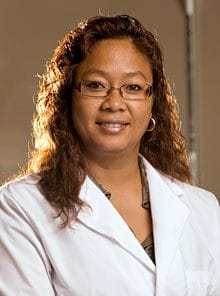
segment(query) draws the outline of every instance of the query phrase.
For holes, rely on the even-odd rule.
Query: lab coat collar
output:
[[[106,197],[103,193],[92,181],[89,177],[87,177],[81,189],[80,198],[87,203],[90,207],[85,207],[80,211],[78,215],[78,219],[88,227],[96,232],[98,232],[111,240],[115,243],[117,243],[124,249],[139,261],[140,265],[141,264],[151,272],[155,273],[155,266],[138,241],[126,223],[111,203]]]
[[[189,210],[181,200],[180,198],[184,193],[182,188],[184,183],[172,179],[158,172],[149,162],[144,159],[144,163],[147,170],[147,174],[149,183],[151,209],[153,224],[153,228],[155,247],[156,267],[157,295],[161,295],[160,292],[166,281],[166,277],[174,259],[178,246],[178,242],[189,214]]]
[[[118,244],[133,256],[143,265],[151,271],[157,273],[157,283],[158,289],[163,286],[167,273],[174,258],[180,236],[189,212],[185,205],[181,202],[179,198],[183,193],[180,183],[173,181],[166,176],[159,173],[144,157],[143,160],[147,173],[149,183],[151,208],[152,214],[154,239],[155,245],[156,267],[153,263],[131,231],[125,222],[110,202],[103,193],[92,181],[88,176],[81,189],[80,198],[91,206],[85,208],[79,212],[78,219],[88,227],[104,235]]]

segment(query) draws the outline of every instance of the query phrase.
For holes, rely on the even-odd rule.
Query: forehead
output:
[[[142,73],[144,77],[148,80],[152,80],[152,73],[150,65],[148,60],[146,56],[139,50],[134,45],[131,40],[127,39],[108,39],[97,42],[94,46],[93,45],[90,49],[86,57],[79,67],[77,76],[87,75],[85,74],[90,73],[106,73],[106,75],[118,77],[121,76],[131,75],[131,73]]]

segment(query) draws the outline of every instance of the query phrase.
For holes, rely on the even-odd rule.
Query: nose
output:
[[[103,101],[101,107],[102,110],[108,111],[112,112],[123,111],[126,109],[126,105],[125,101],[122,96],[120,89],[121,88],[116,88],[112,87],[109,92],[108,94]]]

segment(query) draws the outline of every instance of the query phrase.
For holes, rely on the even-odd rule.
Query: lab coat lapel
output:
[[[140,244],[131,231],[123,219],[111,203],[105,196],[101,191],[92,181],[89,177],[87,177],[82,187],[80,194],[80,198],[88,204],[89,204],[91,208],[87,207],[79,212],[78,219],[88,227],[98,232],[112,240],[117,243],[139,261],[143,265],[148,269],[153,272],[155,272],[155,266]]]
[[[189,213],[188,209],[181,201],[179,197],[183,194],[183,192],[179,184],[160,174],[145,160],[145,166],[146,164],[149,183],[151,208],[152,213],[155,248],[156,263],[157,283],[157,290],[159,291],[165,283],[167,274],[173,262],[178,245],[178,241],[180,238],[184,225]],[[156,295],[160,295],[160,292]]]

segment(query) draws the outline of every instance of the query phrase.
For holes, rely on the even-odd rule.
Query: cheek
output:
[[[150,103],[149,105],[142,106],[144,107],[138,110],[136,110],[136,116],[139,127],[140,129],[142,126],[142,129],[146,129],[150,120],[150,119],[152,115],[152,107]]]
[[[146,113],[145,118],[146,122],[145,120],[146,124],[146,128],[147,128],[150,121],[150,119],[152,116],[151,110],[148,110]]]
[[[141,139],[145,133],[148,127],[150,120],[150,119],[152,115],[151,111],[152,111],[151,105],[146,105],[148,106],[143,107],[141,111],[139,109],[139,114],[137,111],[136,122],[137,122],[135,130],[136,130],[135,133],[138,138]]]
[[[94,106],[85,101],[81,100],[75,99],[72,104],[72,120],[74,128],[79,132],[83,130],[87,130],[91,124],[95,113]]]
[[[85,110],[86,110],[82,105],[77,99],[73,99],[76,100],[72,102],[72,122],[74,127],[78,132],[79,127],[84,124],[83,123],[83,122],[86,117]]]

